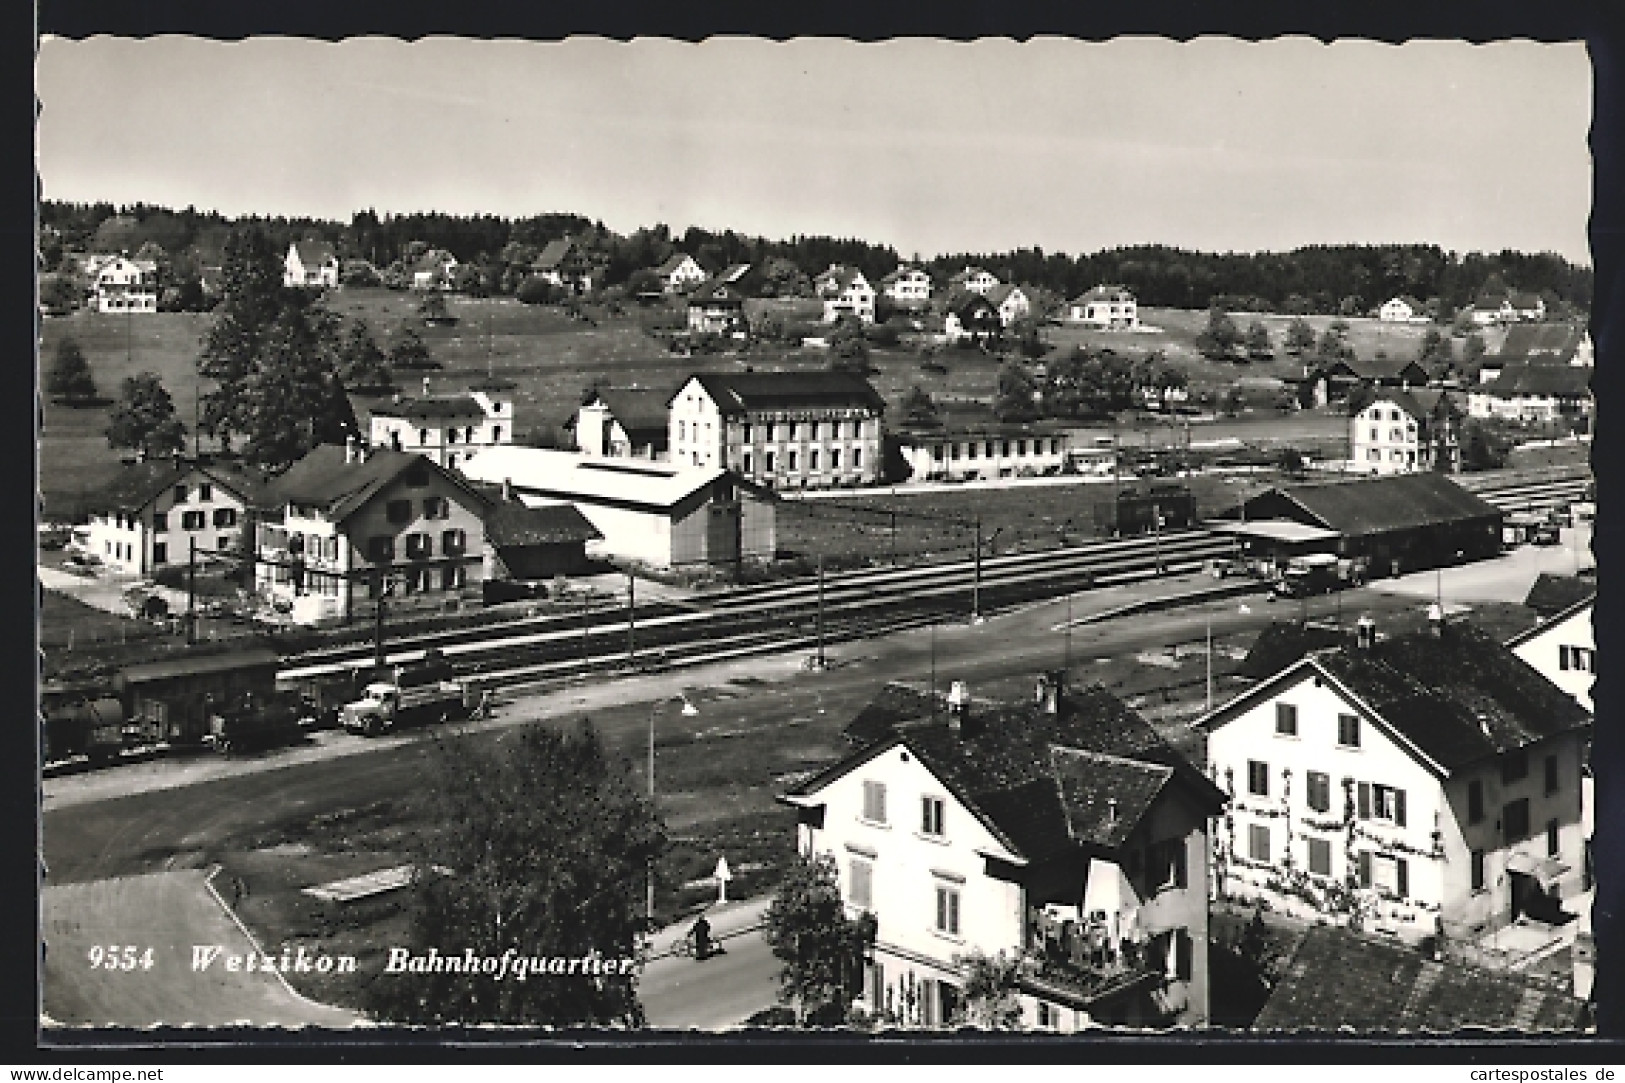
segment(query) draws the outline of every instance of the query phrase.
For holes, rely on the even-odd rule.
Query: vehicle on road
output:
[[[340,712],[341,722],[346,731],[366,736],[380,736],[406,725],[427,721],[447,721],[468,716],[470,691],[464,682],[456,678],[451,666],[437,651],[431,651],[422,661],[386,668],[363,687],[361,698],[345,705]]]
[[[1367,569],[1362,560],[1340,558],[1332,554],[1311,554],[1291,558],[1275,580],[1272,588],[1275,596],[1297,598],[1333,592],[1365,583]]]
[[[246,691],[237,696],[212,704],[209,713],[209,730],[203,741],[220,753],[265,749],[289,744],[299,740],[303,733],[300,723],[302,703],[297,694],[280,692],[254,694]]]
[[[53,688],[48,685],[41,693],[41,712],[43,724],[42,758],[45,763],[85,755],[94,763],[103,763],[117,756],[126,746],[128,736],[124,709],[119,700],[109,692]]]

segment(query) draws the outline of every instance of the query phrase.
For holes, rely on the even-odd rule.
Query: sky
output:
[[[1121,38],[1097,44],[1052,38],[971,42],[712,39],[702,43],[576,38],[553,42],[362,38],[335,43],[275,37],[231,42],[164,37],[42,41],[38,59],[39,165],[45,197],[347,220],[355,210],[500,214],[580,213],[623,233],[655,222],[764,235],[825,234],[891,244],[904,256],[1034,247],[1077,254],[1123,245],[1158,243],[1211,251],[1285,250],[1305,244],[1434,243],[1454,251],[1552,251],[1589,265],[1585,227],[1591,199],[1591,70],[1583,44],[1337,41]]]

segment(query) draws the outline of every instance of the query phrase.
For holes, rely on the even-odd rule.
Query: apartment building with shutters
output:
[[[868,913],[876,920],[877,940],[857,998],[868,1012],[899,1026],[945,1027],[960,1020],[967,960],[973,953],[1017,959],[1023,1023],[1027,1028],[1070,1032],[1093,1024],[1200,1025],[1208,1019],[1207,821],[1222,810],[1223,795],[1136,714],[1102,688],[1068,689],[1061,673],[1040,677],[1029,705],[974,700],[958,683],[947,696],[891,683],[845,729],[853,754],[791,789],[781,800],[797,809],[799,850],[834,858],[849,916]]]
[[[113,572],[149,577],[168,564],[185,565],[193,554],[239,556],[246,535],[252,537],[252,519],[266,496],[266,481],[254,472],[222,463],[192,461],[176,458],[127,464],[89,501],[88,550]]]
[[[1310,650],[1204,718],[1210,775],[1230,798],[1230,808],[1214,838],[1214,880],[1220,894],[1250,900],[1266,897],[1275,908],[1310,919],[1359,924],[1412,942],[1437,934],[1473,937],[1524,916],[1558,919],[1564,901],[1585,887],[1582,776],[1591,715],[1507,648],[1468,623],[1435,619],[1427,631],[1385,639],[1366,621],[1353,642]]]

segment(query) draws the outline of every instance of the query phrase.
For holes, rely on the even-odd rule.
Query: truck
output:
[[[379,736],[418,721],[445,721],[466,716],[469,711],[469,690],[464,682],[456,678],[451,666],[437,651],[429,651],[421,662],[382,667],[363,688],[361,698],[346,704],[340,711],[341,723],[346,731],[366,736]]]
[[[110,691],[83,692],[42,688],[41,701],[43,727],[42,758],[46,763],[83,755],[96,764],[105,763],[117,756],[127,746],[128,738],[125,714],[122,704]]]
[[[203,737],[204,742],[220,753],[271,748],[292,743],[300,739],[303,733],[300,723],[303,703],[297,694],[283,692],[257,693],[245,691],[227,699],[211,702],[207,711],[208,731]]]
[[[1341,558],[1328,553],[1292,557],[1278,575],[1272,587],[1275,597],[1298,598],[1327,593],[1362,584],[1366,577],[1366,568],[1362,560]]]

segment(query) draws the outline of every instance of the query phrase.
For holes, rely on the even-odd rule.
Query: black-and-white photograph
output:
[[[1287,1032],[1584,1034],[1593,1030],[1594,348],[1590,57],[1578,43],[1195,38],[553,40],[96,37],[42,39],[37,65],[42,1040],[126,1028],[466,1026],[720,1032]]]

